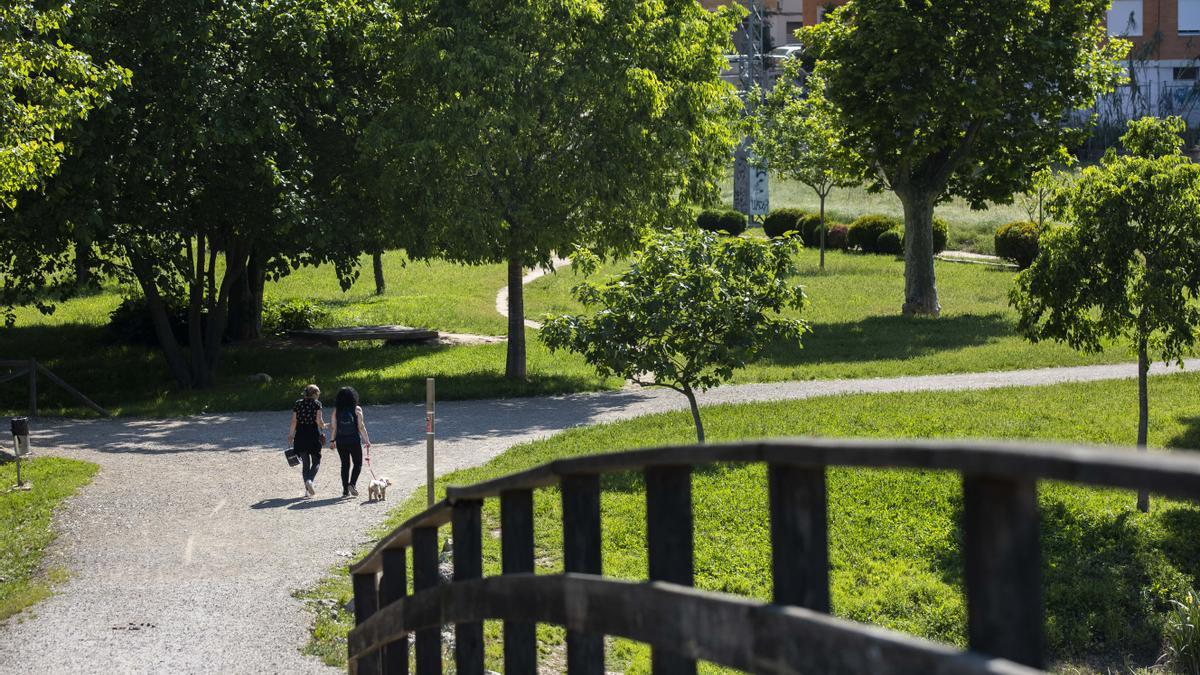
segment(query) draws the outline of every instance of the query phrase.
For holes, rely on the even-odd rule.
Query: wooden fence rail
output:
[[[32,417],[38,415],[38,376],[41,375],[89,408],[103,416],[109,416],[109,412],[103,408],[34,359],[26,360],[0,360],[0,369],[11,369],[9,373],[0,376],[0,385],[24,377],[28,377],[28,414]]]
[[[352,568],[357,624],[347,640],[351,673],[408,673],[408,633],[415,633],[416,675],[442,673],[440,625],[456,625],[456,672],[473,675],[484,671],[482,620],[503,620],[505,673],[536,674],[536,623],[554,623],[567,629],[567,671],[573,675],[604,673],[604,635],[616,635],[650,644],[654,673],[694,673],[697,658],[757,673],[1031,673],[1044,665],[1037,481],[1052,480],[1150,491],[1183,498],[1200,497],[1200,456],[1143,454],[1064,446],[962,442],[919,442],[798,439],[655,449],[566,459],[476,485],[448,488],[446,499],[398,527]],[[961,474],[963,489],[963,554],[969,652],[889,631],[830,617],[826,469],[831,466],[949,470]],[[767,464],[774,599],[770,604],[692,589],[694,539],[690,478],[695,467],[721,462]],[[601,577],[600,475],[633,471],[645,474],[649,579],[638,584]],[[557,485],[561,490],[564,575],[534,575],[533,570],[533,489]],[[500,498],[502,575],[483,579],[480,512],[484,499]],[[448,523],[454,532],[454,580],[438,585],[438,529]],[[414,595],[407,596],[406,551],[412,548]]]

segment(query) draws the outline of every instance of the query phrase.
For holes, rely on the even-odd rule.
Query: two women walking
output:
[[[364,447],[369,455],[370,443],[357,392],[352,387],[344,387],[337,393],[328,443],[330,448],[337,451],[341,461],[341,476],[344,496],[358,496],[356,484],[362,468]],[[325,423],[319,388],[313,383],[305,387],[302,397],[294,403],[288,441],[302,461],[302,475],[306,496],[313,496],[315,492],[315,479],[320,466],[322,450],[326,443]]]

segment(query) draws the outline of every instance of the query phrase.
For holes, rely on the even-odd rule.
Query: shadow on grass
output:
[[[1167,441],[1166,445],[1171,448],[1191,450],[1200,450],[1200,416],[1193,417],[1180,417],[1178,421],[1187,427],[1183,432]]]
[[[820,363],[905,359],[951,350],[982,345],[1015,334],[1011,321],[998,314],[960,315],[931,320],[898,315],[870,317],[859,321],[836,323],[816,323],[802,341],[803,349],[797,349],[792,345],[775,345],[765,351],[757,361],[776,365],[791,366]]]

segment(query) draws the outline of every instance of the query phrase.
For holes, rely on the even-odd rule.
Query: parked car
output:
[[[769,68],[782,68],[784,62],[789,59],[802,57],[803,51],[803,46],[799,44],[790,44],[777,47],[768,52],[766,66]]]

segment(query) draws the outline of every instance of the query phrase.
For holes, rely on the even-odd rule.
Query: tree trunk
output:
[[[91,285],[93,281],[93,268],[95,264],[92,248],[91,236],[86,234],[78,233],[74,243],[74,262],[76,287],[82,289]]]
[[[260,260],[260,255],[255,251],[249,255],[245,272],[234,284],[229,299],[229,306],[226,333],[226,337],[233,341],[254,340],[262,337],[262,317],[265,281],[265,269]]]
[[[819,193],[820,205],[819,258],[819,268],[822,272],[825,267],[826,226],[825,213],[825,207],[826,193]]]
[[[905,219],[905,300],[902,310],[905,315],[921,315],[938,316],[940,312],[936,286],[934,263],[933,230],[932,226],[934,199],[927,195],[899,190],[895,192],[903,204]]]
[[[197,238],[196,256],[190,271],[188,303],[188,323],[187,328],[189,357],[190,357],[192,385],[204,389],[210,384],[205,378],[208,371],[203,343],[204,333],[202,322],[206,280],[207,238],[202,235]]]
[[[134,256],[129,256],[136,277],[143,292],[154,329],[171,374],[182,387],[190,388],[192,384],[191,373],[187,361],[171,327],[166,305],[158,290],[153,272],[148,265]]]
[[[703,425],[694,391],[689,387],[684,387],[683,393],[687,397],[696,430],[698,444],[705,444],[705,434]]]
[[[1147,381],[1149,366],[1147,341],[1143,338],[1138,341],[1138,374],[1139,414],[1137,444],[1139,452],[1146,452],[1148,436],[1148,385]],[[1137,508],[1144,513],[1149,511],[1149,494],[1147,490],[1141,489],[1138,494]]]
[[[202,344],[204,371],[197,379],[201,386],[206,387],[214,385],[222,343],[222,339],[226,331],[230,296],[234,287],[240,282],[246,271],[248,253],[246,244],[233,241],[226,245],[224,270],[219,286],[210,283],[210,292],[207,304],[209,310],[203,346]],[[210,263],[208,271],[209,279],[215,279],[216,263],[215,257]]]
[[[373,266],[375,286],[375,295],[384,295],[386,288],[386,284],[384,276],[384,271],[382,259],[382,251],[378,251],[373,254]]]
[[[519,254],[513,253],[508,262],[508,331],[506,365],[506,379],[524,381],[527,375],[523,296],[523,265]]]

